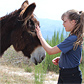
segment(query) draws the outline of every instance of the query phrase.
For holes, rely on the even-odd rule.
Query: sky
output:
[[[68,10],[73,9],[77,9],[75,10],[82,11],[80,10],[84,11],[84,0],[28,0],[30,5],[31,3],[35,2],[36,3],[36,7],[34,11],[34,14],[39,18],[46,18],[56,20],[61,20],[61,15]],[[22,4],[25,0],[0,0],[0,17],[1,17],[9,13],[10,13],[15,10],[20,8]]]

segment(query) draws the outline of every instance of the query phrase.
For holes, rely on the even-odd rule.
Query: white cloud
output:
[[[28,0],[29,2],[30,3],[35,2],[37,6],[36,7],[35,12],[34,12],[38,18],[44,18],[55,19],[59,19],[60,20],[62,14],[66,11],[71,9],[75,9],[81,11],[79,10],[83,10],[84,12],[84,7],[83,0]],[[15,10],[16,9],[20,8],[21,4],[26,0],[4,0],[0,1],[0,17]]]

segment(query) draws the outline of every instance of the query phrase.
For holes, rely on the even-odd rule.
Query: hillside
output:
[[[54,33],[55,30],[57,33],[57,31],[60,32],[60,35],[63,29],[64,29],[62,24],[63,24],[61,20],[57,20],[45,19],[38,19],[40,22],[40,26],[42,34],[44,38],[47,38],[48,35],[49,39],[51,39]]]

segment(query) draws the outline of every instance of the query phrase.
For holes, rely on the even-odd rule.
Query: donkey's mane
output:
[[[8,14],[8,13],[4,16],[0,18],[0,19],[4,19],[9,18],[20,13],[21,9],[17,9],[19,10],[16,10]]]
[[[2,20],[2,23],[6,21],[7,22],[11,18],[15,16],[15,17],[18,16],[18,15],[22,11],[21,8],[10,13],[5,15],[6,15],[0,18],[0,20]],[[33,21],[38,21],[36,20],[36,15],[34,14],[31,17],[33,19]],[[21,14],[22,14],[22,13]],[[2,25],[3,25],[3,24]]]
[[[1,17],[0,20],[2,20],[2,22],[1,26],[5,25],[2,23],[5,23],[9,21],[11,19],[15,19],[16,17],[17,16],[18,16],[21,11],[21,9],[17,9],[19,10],[16,10],[10,13],[5,15],[6,16]]]

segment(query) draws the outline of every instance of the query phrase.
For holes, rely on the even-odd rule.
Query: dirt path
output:
[[[24,72],[24,70],[19,68],[10,67],[8,66],[4,66],[0,65],[0,84],[34,84],[34,73],[32,72],[33,73]],[[57,75],[53,72],[49,72],[48,74],[47,72],[45,79],[44,84],[57,84],[57,81],[56,80],[58,79],[58,75]]]

